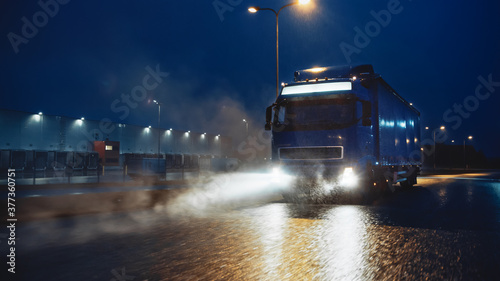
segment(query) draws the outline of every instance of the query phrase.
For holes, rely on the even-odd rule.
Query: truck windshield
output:
[[[355,112],[356,106],[356,100],[347,98],[336,98],[332,99],[310,100],[292,101],[288,101],[277,108],[274,125],[277,130],[284,130],[288,131],[301,130],[318,130],[339,129],[348,127],[357,123]]]

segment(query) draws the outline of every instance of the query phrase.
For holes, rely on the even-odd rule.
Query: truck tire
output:
[[[408,189],[412,188],[417,181],[416,182],[416,177],[412,177],[414,178],[408,178],[404,181],[400,182],[400,186],[404,189]]]

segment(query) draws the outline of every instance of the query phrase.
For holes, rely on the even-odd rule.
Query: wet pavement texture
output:
[[[83,216],[19,223],[17,249],[17,280],[269,280],[497,280],[500,273],[500,181],[482,180],[488,176],[465,176],[421,178],[417,187],[379,198],[368,205],[308,204],[285,203],[274,198],[269,202],[262,201],[248,205],[238,204],[215,206],[197,205],[198,201],[175,212],[170,207],[177,207],[175,202],[167,206],[158,206],[149,210]]]

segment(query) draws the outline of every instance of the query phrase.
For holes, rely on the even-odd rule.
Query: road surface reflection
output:
[[[257,240],[261,246],[260,252],[263,268],[263,273],[279,280],[300,278],[306,280],[316,279],[329,280],[357,280],[366,278],[367,261],[369,256],[367,252],[368,226],[368,213],[360,206],[339,206],[316,210],[309,210],[313,213],[308,213],[308,207],[283,204],[273,204],[252,211],[252,228],[256,230]],[[293,217],[299,214],[310,218]]]
[[[274,201],[255,205],[220,205],[219,197],[200,197],[211,199],[218,208],[199,208],[205,215],[180,209],[172,214],[169,208],[165,208],[117,214],[106,214],[24,223],[19,230],[19,256],[30,258],[20,261],[20,266],[31,269],[24,272],[26,280],[111,280],[111,270],[126,268],[127,274],[139,280],[450,280],[496,280],[500,272],[498,250],[500,246],[500,182],[447,179],[429,179],[420,180],[419,186],[409,191],[401,191],[367,205],[337,205],[293,204]],[[62,264],[66,265],[57,267],[58,279],[47,269]],[[219,184],[217,190],[224,191],[229,187]],[[184,207],[191,207],[186,200]],[[246,188],[243,197],[248,196]]]

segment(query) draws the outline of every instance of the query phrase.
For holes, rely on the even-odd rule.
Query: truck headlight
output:
[[[345,187],[349,187],[350,188],[356,186],[358,182],[358,178],[356,174],[354,173],[354,169],[351,167],[346,167],[343,172],[340,178],[340,185]]]
[[[271,179],[273,183],[278,183],[282,181],[285,175],[284,174],[280,167],[274,167],[272,168]]]

